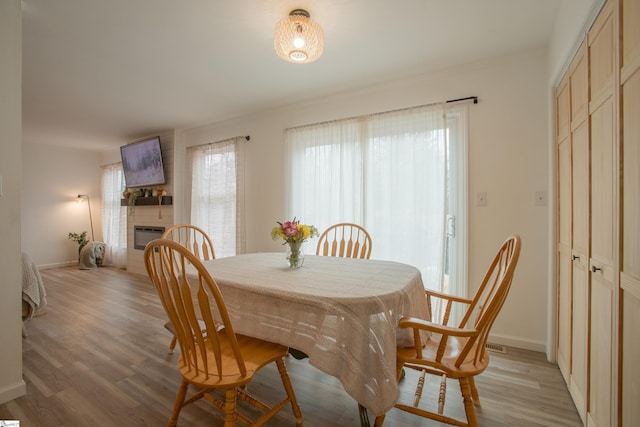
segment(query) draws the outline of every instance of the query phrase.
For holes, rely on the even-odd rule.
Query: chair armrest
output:
[[[431,290],[425,290],[425,296],[427,304],[428,314],[427,318],[430,320],[438,320],[441,324],[446,325],[449,323],[451,311],[455,303],[456,304],[460,304],[468,306],[471,306],[472,300],[454,295],[450,295]],[[438,314],[439,319],[434,319],[434,314]],[[433,308],[438,306],[439,310]]]
[[[467,337],[473,337],[477,335],[478,331],[474,329],[468,329],[445,326],[438,323],[431,322],[423,319],[411,317],[406,317],[399,320],[399,328],[410,328],[424,330],[430,332],[448,336]]]
[[[470,299],[442,293],[430,290],[425,290],[425,294],[428,296],[436,297],[438,298],[456,302],[468,304],[471,304],[472,300]]]
[[[445,353],[448,343],[450,337],[454,337],[469,338],[479,336],[479,331],[474,329],[467,329],[447,326],[431,322],[423,319],[410,317],[400,319],[399,328],[412,328],[414,332],[414,346],[416,353],[416,359],[423,359],[422,347],[423,347],[420,331],[425,331],[432,333],[440,334],[441,338],[438,344],[435,356],[435,362],[440,363]]]

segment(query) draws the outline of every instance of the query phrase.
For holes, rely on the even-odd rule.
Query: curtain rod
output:
[[[447,100],[446,103],[452,103],[464,101],[473,100],[473,103],[476,104],[478,103],[478,96],[472,96],[468,97],[451,100]]]
[[[473,103],[476,104],[478,103],[478,96],[471,96],[467,97],[450,100],[435,102],[427,104],[416,106],[402,108],[394,110],[386,111],[377,113],[373,113],[368,115],[362,115],[365,116],[374,116],[381,115],[389,113],[393,113],[408,110],[425,107],[435,106],[436,105],[440,105],[444,103],[453,103],[473,100]]]
[[[239,138],[242,138],[246,140],[246,141],[250,141],[251,138],[250,135],[240,135],[242,136],[238,136],[232,137],[222,140],[206,143],[198,144],[186,147],[187,150],[194,149],[198,147],[203,147],[218,144],[227,142],[235,140]]]
[[[471,96],[467,97],[450,100],[435,102],[427,104],[416,106],[401,108],[393,110],[363,115],[359,117],[369,116],[372,117],[381,115],[414,109],[439,105],[446,103],[446,104],[473,100],[473,104],[477,104],[478,100],[478,96]],[[339,120],[345,120],[343,119],[336,119]],[[335,119],[331,121],[336,121]]]
[[[371,117],[390,113],[394,113],[398,112],[412,109],[432,106],[441,104],[446,103],[453,103],[466,101],[470,101],[472,100],[474,104],[478,104],[478,96],[470,96],[468,97],[460,98],[456,99],[425,104],[417,106],[407,107],[398,109],[375,113],[368,114],[364,114],[360,116],[356,116],[345,118],[335,119],[317,123],[296,126],[284,129],[287,130],[291,130],[311,126],[322,125],[334,122],[355,119],[361,117]]]

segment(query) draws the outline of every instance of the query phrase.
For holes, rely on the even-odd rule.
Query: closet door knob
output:
[[[596,271],[601,271],[601,268],[600,267],[592,266],[591,269],[593,273],[598,272]]]
[[[580,257],[576,255],[572,255],[572,259],[574,260],[578,259],[579,261]]]

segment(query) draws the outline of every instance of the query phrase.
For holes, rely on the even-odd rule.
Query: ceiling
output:
[[[546,46],[552,33],[559,0],[232,0],[22,0],[23,16],[23,140],[27,142],[100,150],[116,147],[131,139],[167,129],[188,128],[345,91],[418,75],[435,70],[520,51]],[[296,8],[306,9],[323,28],[325,35],[324,55],[314,63],[292,64],[277,57],[273,49],[273,30],[277,21]]]

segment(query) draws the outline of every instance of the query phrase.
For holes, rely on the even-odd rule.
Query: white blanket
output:
[[[106,244],[102,242],[93,242],[93,241],[86,244],[80,251],[79,268],[85,270],[92,269],[96,269],[101,262],[104,257],[106,246]]]
[[[47,304],[46,297],[46,291],[41,276],[37,267],[30,257],[26,253],[22,252],[22,299],[30,306],[29,317],[33,317],[37,310]]]

